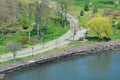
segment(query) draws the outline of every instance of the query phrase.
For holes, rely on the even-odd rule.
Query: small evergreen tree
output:
[[[84,11],[89,11],[89,8],[87,3],[84,7]]]
[[[95,5],[92,12],[93,14],[97,13],[97,7]]]
[[[84,16],[84,11],[82,9],[80,12],[80,16]]]

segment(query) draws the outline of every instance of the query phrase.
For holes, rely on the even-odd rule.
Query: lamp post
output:
[[[73,35],[73,42],[75,37],[76,31],[76,26],[74,26]]]
[[[57,43],[58,43],[56,38],[55,44],[57,49]]]
[[[33,53],[34,48],[32,46],[32,58],[34,55],[34,51]]]
[[[52,41],[54,36],[53,33],[52,31],[52,33]]]
[[[42,48],[44,48],[44,37],[43,35],[42,44],[43,45]]]
[[[55,41],[55,45],[57,49],[58,42],[57,38]],[[57,33],[56,34],[57,36]]]

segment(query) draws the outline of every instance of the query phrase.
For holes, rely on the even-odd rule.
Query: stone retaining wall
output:
[[[5,65],[0,65],[0,73],[1,75],[6,74],[8,74],[12,72],[19,71],[19,70],[33,66],[39,65],[45,63],[57,60],[59,60],[66,57],[75,55],[78,56],[88,55],[103,51],[112,50],[120,50],[120,41],[112,41],[108,42],[104,42],[95,44],[83,45],[72,47],[71,47],[67,49],[62,50],[53,52],[54,53],[51,53],[40,56],[34,58],[21,61],[20,61],[13,63]]]

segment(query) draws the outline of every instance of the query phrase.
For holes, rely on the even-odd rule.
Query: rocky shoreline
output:
[[[120,50],[120,41],[110,41],[108,42],[104,42],[93,44],[82,45],[73,47],[71,47],[67,49],[62,50],[53,52],[53,53],[46,54],[41,56],[35,57],[31,59],[28,59],[20,61],[5,65],[0,65],[0,80],[2,80],[5,76],[5,74],[7,74],[17,71],[21,70],[25,68],[30,68],[28,67],[39,65],[44,63],[51,62],[57,60],[59,60],[66,57],[73,56],[83,56],[97,53],[98,52],[112,50]]]

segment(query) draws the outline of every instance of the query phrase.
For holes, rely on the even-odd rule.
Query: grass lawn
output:
[[[97,43],[97,41],[95,42],[96,41],[85,42],[81,42],[77,41],[79,42],[73,42],[68,44],[54,49],[46,52],[44,52],[33,56],[36,57],[46,54],[53,53],[53,52],[65,49],[75,46],[83,45],[88,44],[93,44]],[[26,56],[28,57],[20,58],[15,60],[11,60],[3,62],[0,63],[0,65],[4,65],[9,64],[15,62],[24,60],[32,58],[32,56]]]
[[[114,11],[120,11],[120,5],[117,7],[115,7],[115,6],[112,1],[113,0],[78,0],[76,1],[75,1],[73,5],[69,8],[69,13],[70,13],[79,20],[80,26],[80,27],[83,26],[81,27],[86,27],[86,23],[92,18],[94,17],[103,16],[104,10],[106,9],[110,9]],[[113,33],[112,40],[120,40],[120,30],[116,28],[113,28]],[[112,23],[112,21],[119,22],[120,22],[120,16],[116,16],[116,20],[115,18],[114,20],[112,15],[107,15],[109,16],[104,16],[108,18],[109,18]],[[84,16],[80,16],[80,11],[83,10],[84,10],[84,6],[87,2],[88,3],[89,7],[89,11],[84,11]],[[94,6],[97,6],[97,12],[93,17],[92,11]],[[93,5],[89,5],[90,3]]]
[[[61,36],[66,33],[69,29],[69,24],[68,22],[66,27],[61,27],[61,25],[59,23],[59,16],[55,14],[57,13],[55,11],[51,11],[50,16],[48,19],[47,24],[47,29],[44,36],[44,42],[47,42],[57,38]],[[23,38],[28,38],[28,30],[24,30],[22,29],[23,30],[18,30],[16,33],[12,34],[7,34],[3,36],[0,34],[0,55],[5,54],[9,52],[7,48],[6,47],[7,42],[19,42],[17,41]],[[28,48],[29,47],[40,44],[44,43],[43,42],[42,40],[36,40],[33,45],[29,40],[24,46],[24,47]],[[37,36],[35,35],[30,36],[35,38]]]

